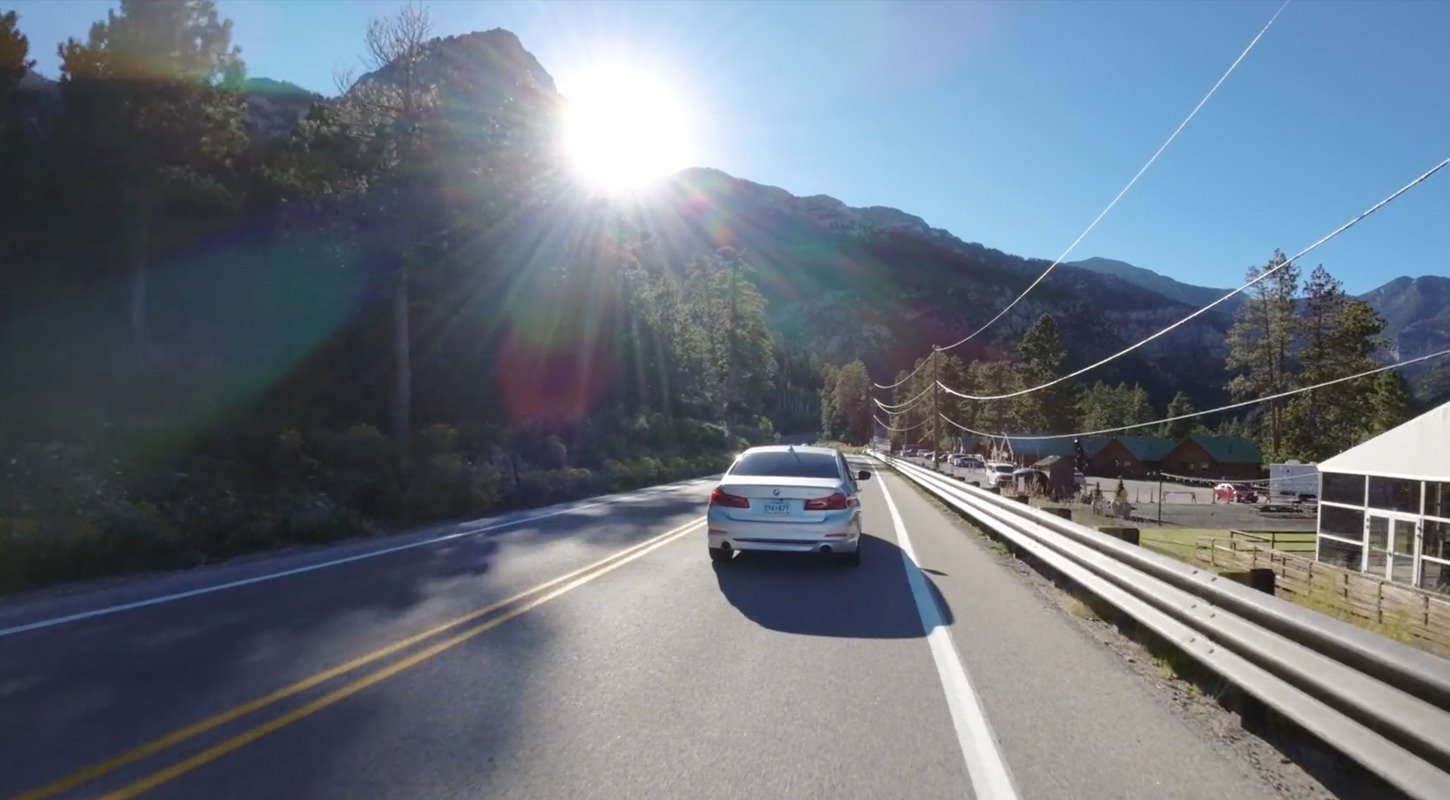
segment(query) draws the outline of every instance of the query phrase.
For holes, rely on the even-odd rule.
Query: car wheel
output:
[[[715,562],[724,562],[730,560],[733,554],[731,549],[710,547],[709,550],[710,559]]]
[[[859,544],[857,549],[848,553],[842,553],[839,557],[842,564],[849,567],[854,567],[859,566],[861,559]]]

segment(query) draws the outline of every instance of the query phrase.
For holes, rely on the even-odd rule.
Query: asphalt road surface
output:
[[[0,608],[0,798],[458,798],[502,800],[681,798],[870,798],[1260,800],[1275,796],[1250,769],[1223,753],[1144,686],[1139,676],[895,475],[879,474],[865,484],[863,564],[853,569],[808,558],[743,554],[725,565],[708,561],[701,520],[710,484],[701,482],[510,518],[235,564]]]

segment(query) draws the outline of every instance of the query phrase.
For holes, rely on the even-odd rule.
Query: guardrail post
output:
[[[1140,532],[1138,528],[1132,527],[1106,526],[1098,526],[1099,531],[1131,544],[1136,545],[1140,545]]]

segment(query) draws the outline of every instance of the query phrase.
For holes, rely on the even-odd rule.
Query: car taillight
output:
[[[717,505],[726,507],[739,508],[749,508],[749,501],[747,498],[725,492],[721,487],[716,487],[710,496],[709,505],[713,506]]]
[[[842,510],[848,508],[848,498],[844,493],[838,492],[827,497],[807,500],[804,505],[804,510]]]

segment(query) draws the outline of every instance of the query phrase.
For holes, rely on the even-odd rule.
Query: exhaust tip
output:
[[[833,551],[829,545],[822,545],[819,552],[823,554],[829,554]]]

